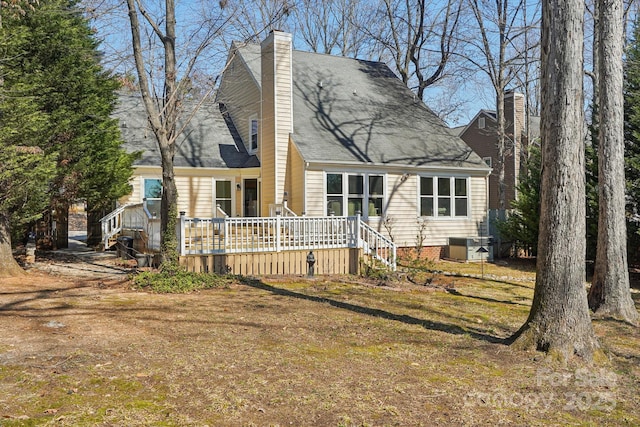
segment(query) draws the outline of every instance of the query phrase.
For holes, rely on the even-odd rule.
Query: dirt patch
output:
[[[229,287],[185,295],[159,295],[131,290],[126,272],[109,275],[109,268],[128,270],[114,260],[84,261],[46,258],[21,281],[0,279],[0,424],[5,425],[303,425],[341,426],[364,425],[558,425],[587,423],[625,425],[639,424],[640,335],[636,329],[615,322],[599,321],[594,324],[611,360],[605,367],[558,366],[537,354],[513,351],[503,342],[526,318],[532,293],[532,282],[483,281],[465,277],[434,277],[443,287],[344,279],[287,277],[244,280]]]

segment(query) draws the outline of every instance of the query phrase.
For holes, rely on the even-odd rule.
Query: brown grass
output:
[[[491,425],[639,425],[640,334],[637,329],[610,320],[593,323],[610,360],[599,366],[584,367],[579,361],[563,367],[537,353],[518,352],[503,343],[526,320],[533,288],[532,269],[485,265],[486,279],[436,274],[428,287],[399,282],[380,284],[356,278],[272,278],[245,280],[228,288],[185,295],[158,295],[129,290],[127,282],[68,278],[31,273],[26,282],[0,279],[0,426],[29,425],[216,425],[376,426]],[[480,265],[442,263],[435,268],[469,275]]]

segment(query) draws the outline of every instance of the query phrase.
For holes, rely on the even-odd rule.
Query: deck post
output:
[[[181,210],[180,215],[180,223],[179,234],[180,256],[184,256],[186,253],[185,228],[186,218],[185,219],[186,212]]]
[[[355,243],[355,247],[359,248],[362,247],[361,242],[362,244],[360,237],[361,217],[361,212],[357,210],[356,214],[356,218],[354,230],[355,235],[354,238]]]
[[[280,252],[282,251],[281,244],[281,213],[280,211],[276,211],[276,228],[275,232],[276,242],[275,240],[276,246],[276,252]]]

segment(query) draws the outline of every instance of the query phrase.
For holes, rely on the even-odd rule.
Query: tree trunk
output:
[[[64,248],[68,248],[69,244],[68,238],[69,236],[69,206],[65,203],[59,203],[61,202],[55,204],[55,215],[54,217],[56,222],[55,247],[57,249]]]
[[[102,240],[102,225],[100,219],[105,216],[107,212],[103,209],[96,209],[87,202],[87,239],[86,243],[88,247],[96,247],[101,244]]]
[[[20,267],[14,258],[12,252],[9,216],[5,213],[0,212],[0,277],[17,277],[25,274],[24,270]]]
[[[177,218],[178,214],[177,209],[177,204],[178,194],[175,181],[174,172],[174,144],[161,144],[163,191],[161,201],[161,251],[164,262],[165,261],[178,263],[178,242],[176,230]]]
[[[623,72],[623,0],[598,0],[599,26],[596,30],[600,39],[598,55],[599,59],[599,127],[598,172],[599,212],[596,262],[592,284],[588,297],[589,306],[597,315],[613,317],[638,325],[638,314],[631,296],[627,260],[625,204],[624,141]]]
[[[567,360],[575,354],[590,360],[599,347],[591,324],[583,279],[585,266],[585,233],[584,128],[582,76],[583,24],[584,3],[579,0],[556,1],[544,0],[542,24],[542,109],[541,114],[543,161],[540,224],[536,282],[532,307],[527,321],[512,338],[518,347],[545,351],[552,356]]]

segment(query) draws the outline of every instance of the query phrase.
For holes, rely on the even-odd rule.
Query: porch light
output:
[[[241,191],[241,184],[239,183],[237,183],[236,186],[237,191]]]

